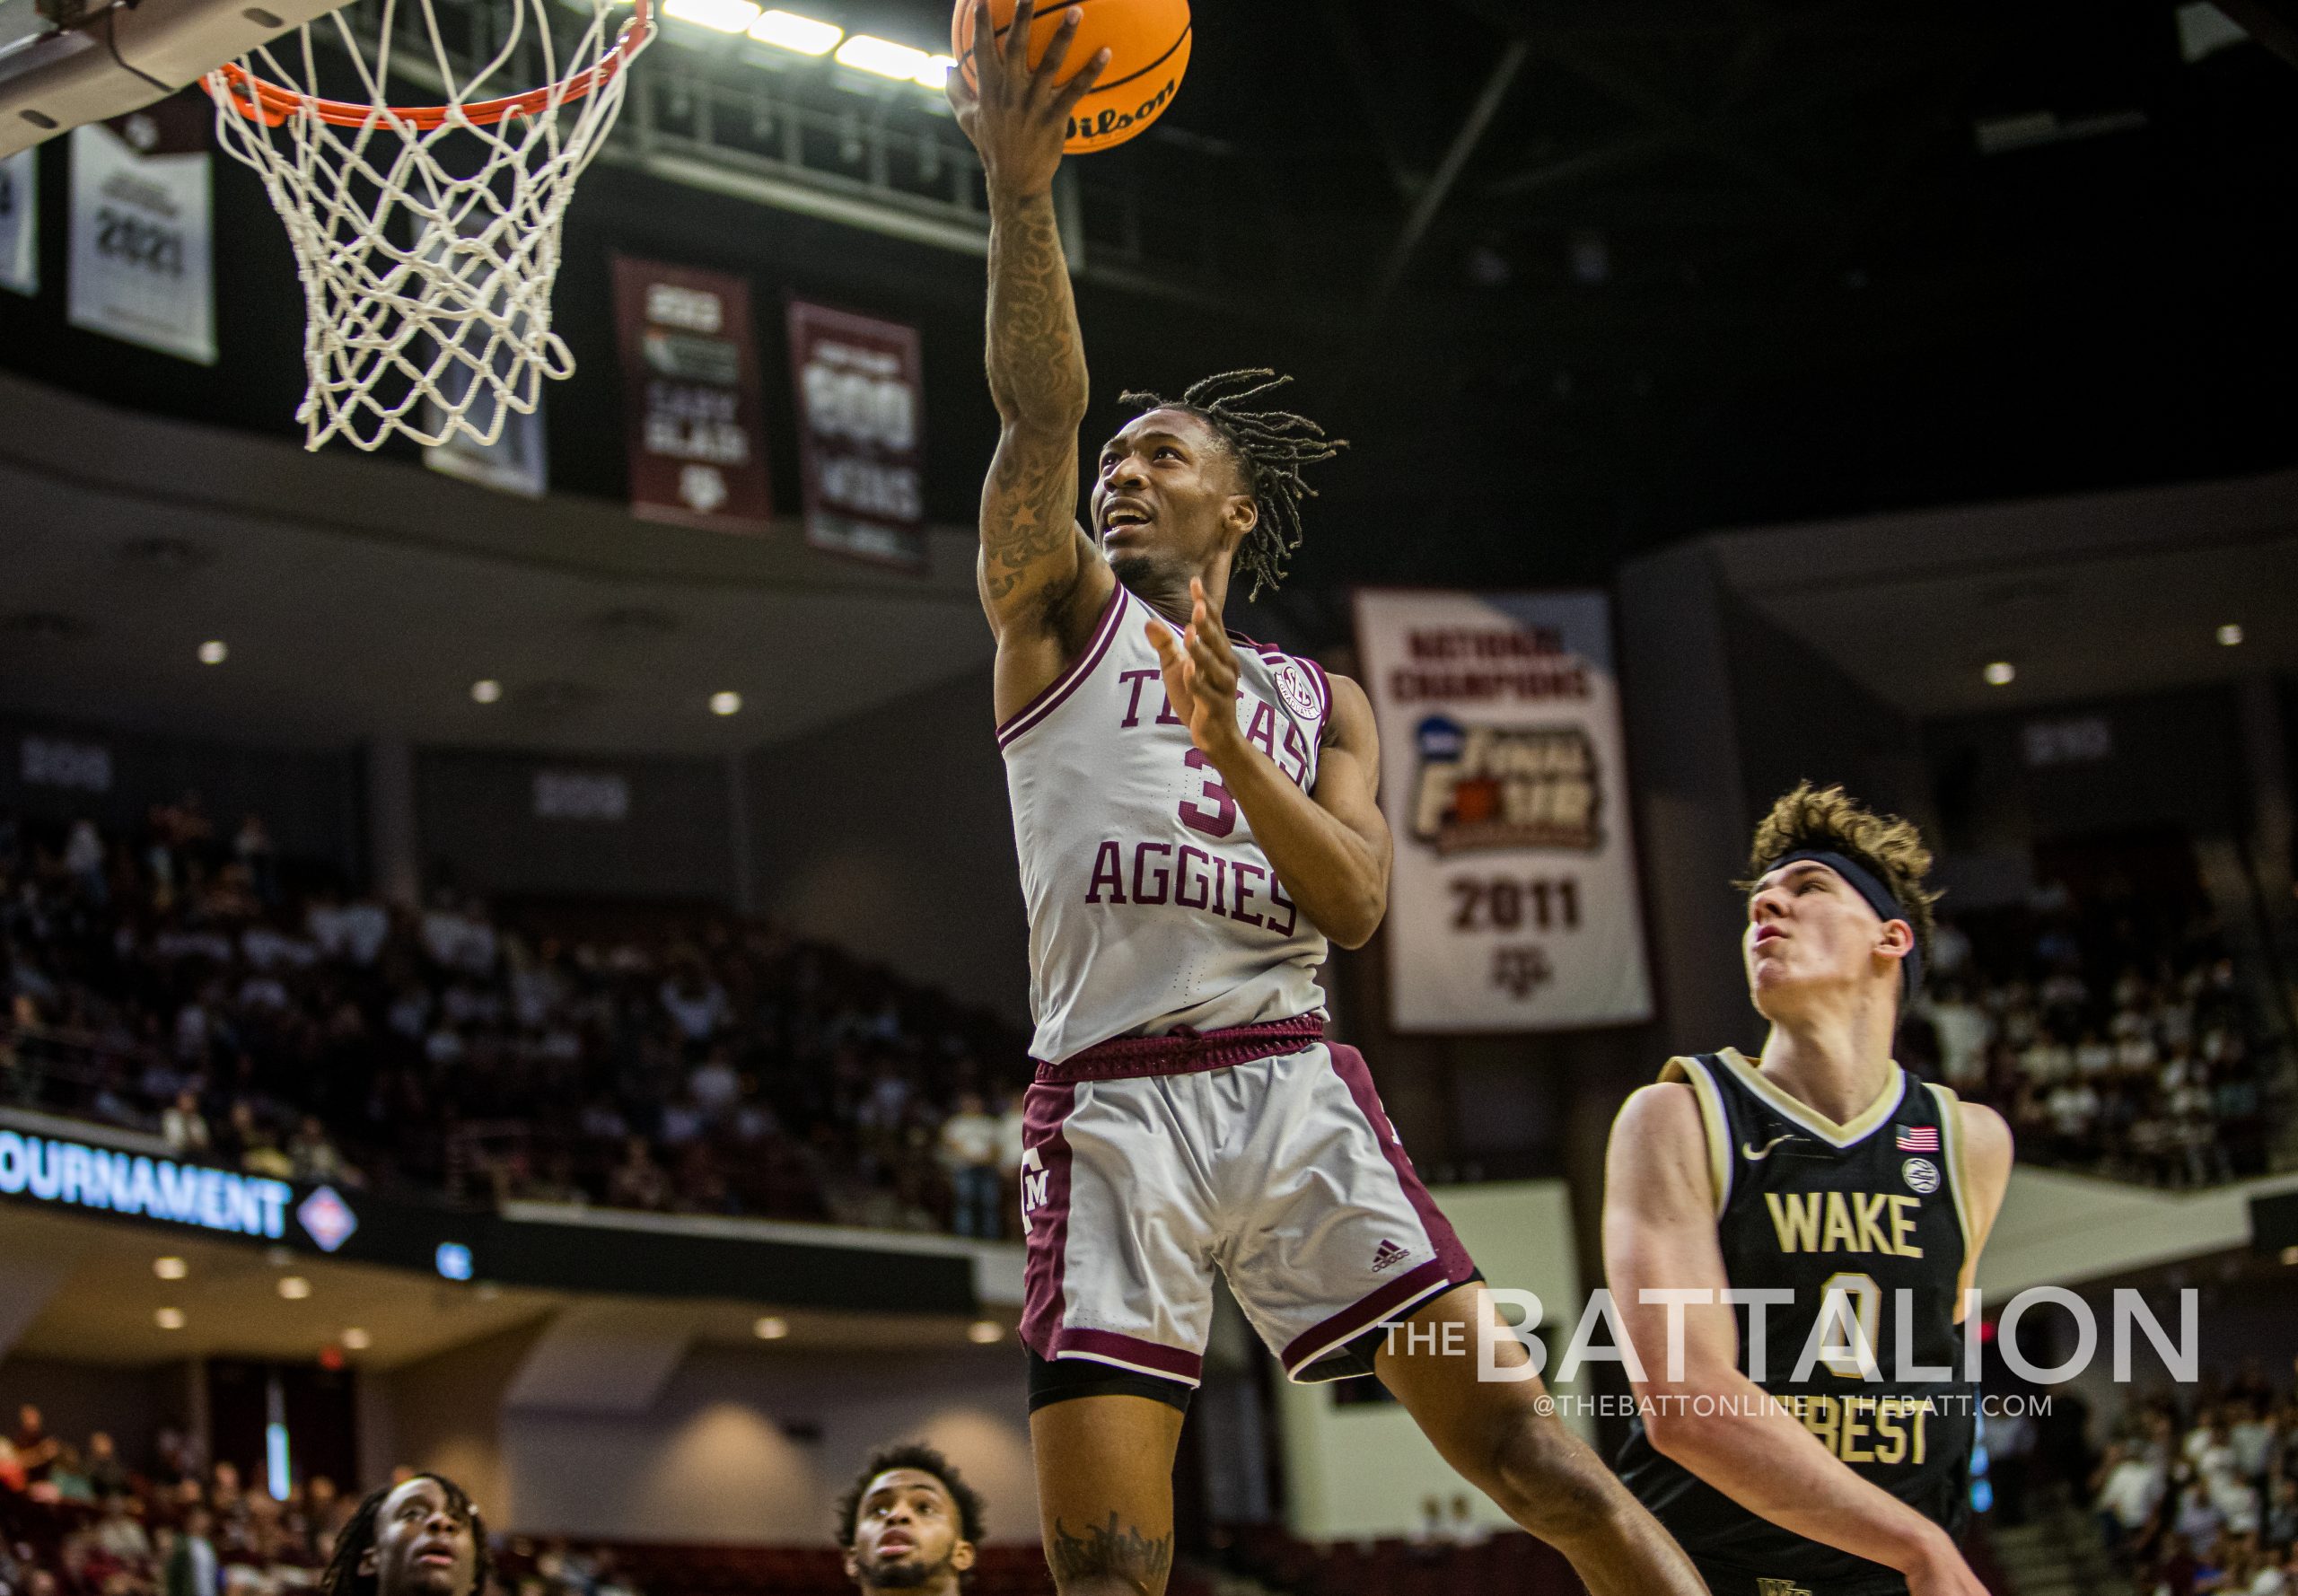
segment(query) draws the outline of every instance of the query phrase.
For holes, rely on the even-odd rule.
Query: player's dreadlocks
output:
[[[376,1521],[384,1501],[405,1481],[381,1486],[367,1495],[338,1535],[331,1558],[318,1584],[321,1596],[377,1596],[378,1575],[360,1571],[360,1562],[377,1542]],[[487,1528],[477,1505],[457,1483],[437,1474],[422,1474],[413,1478],[430,1478],[443,1488],[452,1510],[469,1520],[476,1549],[473,1581],[469,1596],[485,1596],[492,1568]]]
[[[1329,438],[1317,423],[1291,411],[1244,408],[1244,402],[1291,382],[1292,379],[1264,367],[1217,373],[1195,381],[1176,401],[1140,390],[1121,394],[1119,401],[1142,412],[1170,408],[1198,416],[1218,434],[1244,469],[1248,491],[1260,508],[1259,519],[1237,552],[1235,572],[1251,579],[1248,598],[1257,596],[1264,583],[1274,589],[1285,574],[1290,555],[1302,543],[1302,500],[1317,493],[1301,478],[1301,467],[1333,458],[1347,441]]]

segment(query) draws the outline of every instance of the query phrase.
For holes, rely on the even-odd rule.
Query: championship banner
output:
[[[214,328],[209,129],[215,112],[197,92],[112,120],[74,128],[71,145],[69,321],[74,325],[208,365],[217,359]]]
[[[922,369],[919,336],[914,328],[792,300],[787,306],[788,328],[799,417],[807,541],[832,552],[923,571],[929,563],[923,501]]]
[[[39,153],[36,147],[0,159],[0,286],[25,295],[37,294],[39,288],[37,174]]]
[[[764,532],[771,519],[760,380],[755,355],[749,285],[737,276],[617,257],[613,260],[618,340],[625,381],[631,509],[643,518],[735,532]]]
[[[1381,743],[1381,800],[1396,840],[1387,924],[1391,1022],[1399,1032],[1480,1032],[1571,1029],[1643,1022],[1652,1014],[1606,597],[1600,592],[1510,594],[1367,590],[1355,602],[1359,652]]]

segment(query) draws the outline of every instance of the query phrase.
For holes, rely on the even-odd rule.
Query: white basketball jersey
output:
[[[1327,956],[1327,941],[1284,892],[1245,816],[1167,703],[1158,658],[1144,630],[1155,613],[1118,583],[1086,649],[1059,679],[999,729],[1030,923],[1035,1057],[1054,1063],[1112,1037],[1162,1033],[1184,1025],[1208,1030],[1301,1016],[1324,1006],[1314,976]],[[1232,636],[1240,669],[1238,721],[1250,741],[1304,790],[1312,790],[1332,694],[1319,665]]]

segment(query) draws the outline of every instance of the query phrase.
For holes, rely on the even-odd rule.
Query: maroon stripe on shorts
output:
[[[1057,1332],[1057,1356],[1086,1358],[1125,1366],[1195,1384],[1199,1383],[1202,1362],[1199,1355],[1116,1332],[1082,1328],[1064,1328]]]
[[[1385,1112],[1362,1054],[1353,1048],[1335,1044],[1327,1048],[1334,1072],[1340,1077],[1390,1163],[1435,1254],[1434,1258],[1289,1343],[1281,1359],[1290,1373],[1338,1343],[1378,1324],[1400,1305],[1427,1294],[1431,1282],[1457,1286],[1475,1277],[1473,1263],[1451,1224],[1431,1197],[1404,1151]]]
[[[1442,1258],[1422,1264],[1294,1339],[1279,1358],[1288,1375],[1297,1376],[1302,1369],[1329,1352],[1381,1323],[1397,1311],[1453,1285]]]
[[[1322,1038],[1323,1016],[1314,1013],[1288,1019],[1202,1032],[1185,1026],[1164,1035],[1111,1039],[1055,1063],[1039,1062],[1035,1080],[1044,1083],[1124,1079],[1203,1072],[1301,1050]]]
[[[1024,1098],[1025,1158],[1022,1174],[1023,1213],[1026,1226],[1025,1302],[1020,1334],[1025,1344],[1041,1357],[1055,1357],[1066,1309],[1065,1277],[1070,1193],[1071,1151],[1063,1128],[1074,1105],[1074,1084],[1040,1083],[1028,1087]],[[1043,1180],[1044,1197],[1031,1206],[1032,1180]],[[1029,1153],[1035,1153],[1041,1167],[1032,1170],[1027,1162]]]

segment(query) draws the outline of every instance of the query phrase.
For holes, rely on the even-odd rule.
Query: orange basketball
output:
[[[1106,47],[1111,57],[1094,89],[1073,109],[1064,149],[1074,153],[1110,148],[1140,134],[1165,111],[1177,93],[1190,57],[1191,27],[1188,0],[1069,0],[1081,13],[1081,22],[1063,70],[1066,78]],[[969,87],[976,83],[972,59],[974,0],[958,0],[952,20],[952,52]],[[1031,22],[1030,59],[1035,66],[1068,7],[1053,0],[1041,0]],[[1003,41],[1015,9],[1015,0],[990,0],[996,37]]]

